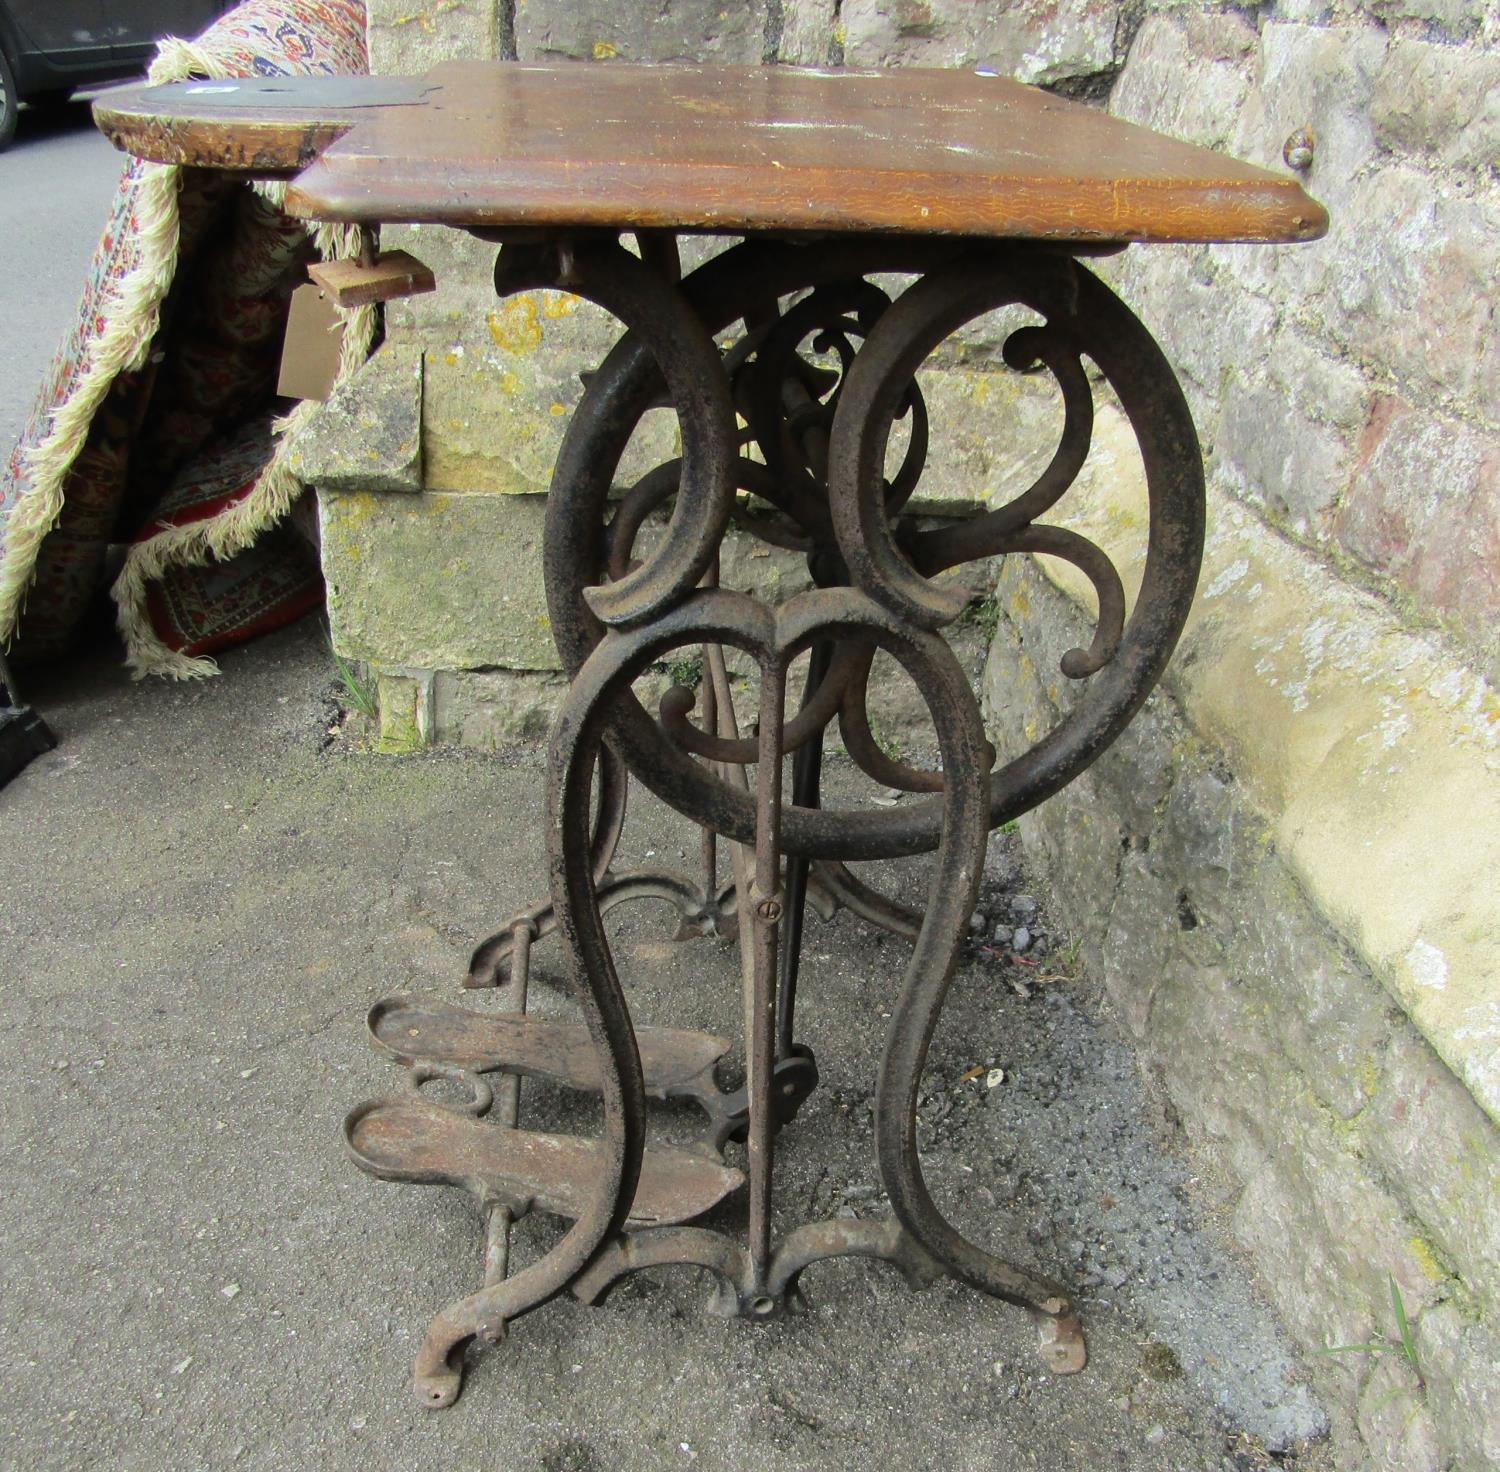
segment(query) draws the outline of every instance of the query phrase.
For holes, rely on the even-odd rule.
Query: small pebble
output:
[[[1010,908],[1013,913],[1022,916],[1030,916],[1035,914],[1039,908],[1038,902],[1033,896],[1026,894],[1013,896],[1010,902]]]
[[[1013,928],[1004,924],[997,924],[993,932],[993,939],[998,944],[1005,944],[1011,941],[1013,934]]]
[[[173,1366],[171,1372],[175,1376],[180,1376],[193,1364],[193,1356],[188,1356]]]
[[[1011,941],[1012,951],[1017,954],[1024,954],[1032,944],[1032,936],[1028,926],[1022,925],[1015,928]]]
[[[999,1066],[988,1070],[985,1079],[987,1089],[995,1089],[1005,1081],[1005,1070]]]
[[[229,1300],[233,1300],[241,1291],[240,1285],[236,1283],[230,1283],[222,1287],[220,1291],[222,1296]]]
[[[986,928],[988,922],[984,912],[977,909],[970,917],[969,926],[972,933],[982,933]]]
[[[1156,1423],[1146,1433],[1144,1439],[1147,1444],[1157,1444],[1165,1440],[1167,1434],[1165,1428],[1162,1424]]]

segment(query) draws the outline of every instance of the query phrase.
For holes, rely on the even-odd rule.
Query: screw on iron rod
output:
[[[760,901],[756,906],[756,915],[762,921],[769,924],[777,921],[781,918],[783,911],[782,903],[777,898],[768,898]]]

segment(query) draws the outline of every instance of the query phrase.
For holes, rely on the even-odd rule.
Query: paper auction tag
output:
[[[325,401],[334,386],[340,360],[344,326],[329,295],[316,285],[309,283],[296,288],[291,300],[277,389],[279,396]]]

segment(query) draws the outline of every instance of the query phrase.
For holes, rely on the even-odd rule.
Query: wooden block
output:
[[[309,265],[308,272],[312,281],[325,290],[336,305],[347,308],[396,299],[436,290],[434,273],[408,252],[398,250],[381,253],[371,265],[355,260],[321,262]]]

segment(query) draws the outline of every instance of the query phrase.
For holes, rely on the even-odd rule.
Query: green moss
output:
[[[406,678],[381,675],[378,679],[379,730],[373,749],[378,753],[386,755],[404,755],[423,749],[426,744],[418,717],[418,704],[421,694],[415,681]]]

